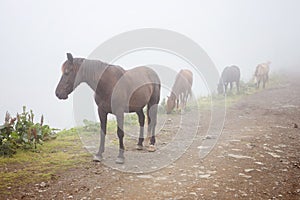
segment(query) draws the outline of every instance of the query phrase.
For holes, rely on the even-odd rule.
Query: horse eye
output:
[[[64,75],[68,75],[70,72],[70,70],[66,69],[64,73]]]

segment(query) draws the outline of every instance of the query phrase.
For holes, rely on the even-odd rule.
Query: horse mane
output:
[[[79,59],[75,65],[79,67],[77,73],[77,75],[79,79],[79,81],[83,81],[87,83],[93,90],[97,90],[96,89],[101,77],[105,70],[112,67],[122,71],[125,72],[125,70],[119,66],[106,63],[99,60],[81,59],[82,60]]]

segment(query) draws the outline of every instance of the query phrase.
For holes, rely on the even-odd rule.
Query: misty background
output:
[[[22,111],[22,106],[26,105],[28,109],[32,109],[37,117],[44,115],[46,123],[53,127],[62,128],[74,126],[72,94],[67,101],[61,101],[57,99],[54,92],[61,75],[61,65],[66,59],[66,53],[71,52],[74,57],[88,57],[92,51],[105,41],[123,32],[141,28],[160,28],[175,31],[188,37],[200,45],[207,53],[217,68],[221,72],[225,66],[234,64],[240,67],[242,75],[242,80],[247,81],[252,77],[256,65],[263,62],[271,61],[271,72],[280,69],[295,69],[299,67],[300,59],[299,53],[300,43],[300,2],[296,0],[254,0],[240,1],[236,0],[202,1],[128,1],[33,1],[1,0],[0,5],[0,44],[1,72],[0,85],[1,89],[0,100],[0,122],[4,121],[5,112],[9,111],[12,115]],[[131,68],[127,59],[120,59],[117,63],[127,68]]]

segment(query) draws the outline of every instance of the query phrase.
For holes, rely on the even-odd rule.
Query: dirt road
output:
[[[213,139],[205,136],[209,123],[210,118],[207,111],[200,111],[200,124],[198,128],[198,133],[189,149],[177,160],[170,165],[164,168],[151,173],[138,174],[126,173],[111,169],[103,164],[90,162],[59,174],[59,178],[37,186],[22,188],[11,198],[34,199],[300,199],[300,129],[295,127],[300,126],[300,81],[295,77],[273,87],[263,90],[242,99],[227,110],[225,125],[222,134],[213,150],[204,159],[200,159],[198,153],[203,141]]]

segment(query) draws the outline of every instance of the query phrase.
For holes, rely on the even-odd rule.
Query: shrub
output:
[[[38,144],[42,144],[42,142],[51,138],[55,138],[55,129],[51,129],[48,125],[43,125],[44,119],[42,115],[40,123],[34,123],[34,114],[31,109],[28,113],[25,106],[23,106],[23,111],[21,114],[17,114],[17,116],[13,118],[8,112],[6,112],[4,125],[0,126],[0,156],[11,156],[15,153],[17,148],[26,149],[36,149]]]

